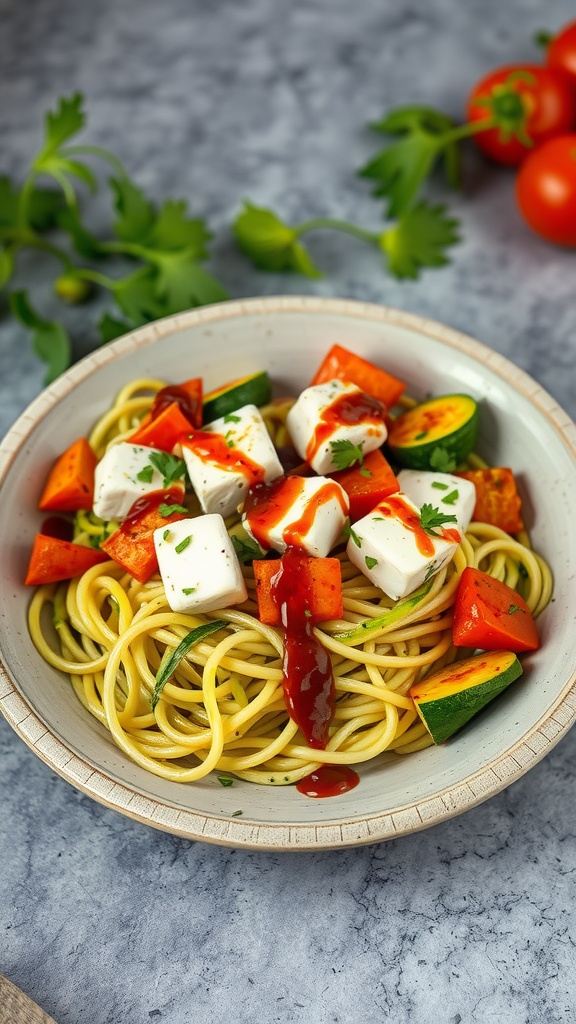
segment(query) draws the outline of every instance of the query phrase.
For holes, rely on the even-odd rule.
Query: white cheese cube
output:
[[[313,556],[325,557],[338,541],[349,511],[348,495],[336,481],[317,476],[311,477],[287,476],[267,487],[256,488],[250,498],[243,516],[243,528],[263,550],[274,550],[282,554],[288,546],[295,546]]]
[[[160,572],[170,607],[174,612],[197,613],[221,609],[246,601],[247,591],[240,565],[222,517],[216,513],[181,520],[155,530],[154,541]]]
[[[125,519],[135,501],[150,492],[166,489],[165,476],[151,460],[151,456],[157,456],[160,465],[166,464],[172,457],[151,447],[132,444],[128,441],[111,445],[97,464],[95,471],[95,486],[93,508],[96,515],[105,520],[115,519],[121,521]],[[169,481],[170,488],[179,491],[184,495],[184,464],[182,464],[182,472],[179,479]]]
[[[243,503],[248,489],[255,483],[262,481],[268,482],[283,474],[283,469],[260,412],[255,405],[247,405],[206,425],[201,431],[193,431],[191,439],[182,443],[182,452],[190,479],[203,511],[207,513],[218,513],[225,517],[236,511]]]
[[[321,384],[312,386],[304,390],[288,413],[287,427],[298,454],[319,474],[328,474],[345,467],[335,456],[340,445],[333,446],[338,442],[346,442],[353,455],[352,447],[358,446],[363,456],[380,447],[387,437],[387,430],[384,420],[384,408],[378,400],[366,394],[354,384],[338,380],[334,380]]]
[[[476,489],[471,481],[448,473],[403,469],[398,474],[399,487],[418,508],[427,503],[447,515],[455,515],[459,529],[464,532],[471,521],[476,501]]]
[[[371,581],[392,599],[397,600],[407,596],[450,561],[459,544],[461,535],[453,523],[439,528],[432,533],[423,530],[420,524],[420,510],[405,494],[397,493],[385,499],[367,516],[355,523],[347,547],[347,556]]]

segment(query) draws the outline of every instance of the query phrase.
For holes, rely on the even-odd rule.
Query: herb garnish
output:
[[[152,480],[154,469],[153,465],[146,465],[137,473],[136,478],[140,481],[144,483],[150,483]]]
[[[167,517],[173,514],[178,513],[188,514],[188,510],[183,505],[179,504],[171,504],[161,503],[159,506],[159,512],[162,517]]]
[[[174,551],[178,554],[182,553],[189,545],[192,540],[192,535],[188,535],[181,540],[175,547]]]
[[[153,467],[157,469],[163,476],[163,487],[167,488],[173,483],[180,479],[185,474],[186,468],[183,460],[171,454],[159,451],[150,453],[149,460]]]
[[[373,568],[378,564],[378,560],[375,558],[370,556],[366,556],[365,558],[365,562],[366,566],[369,570]]]
[[[423,530],[429,533],[434,534],[435,529],[441,527],[447,523],[457,523],[457,519],[455,515],[447,515],[441,512],[438,508],[434,508],[430,503],[424,503],[420,510],[420,524]]]
[[[193,629],[183,638],[175,649],[167,648],[161,660],[155,679],[155,684],[151,702],[152,710],[154,710],[164,687],[177,668],[180,662],[196,644],[214,632],[224,627],[228,624],[222,620],[212,620]]]
[[[441,503],[449,505],[454,505],[456,501],[459,497],[459,490],[455,489],[445,496],[441,498]]]
[[[365,442],[363,441],[356,445],[348,439],[342,439],[341,440],[331,441],[330,444],[332,459],[337,470],[342,470],[351,467],[357,463],[362,467],[364,456],[362,450]]]
[[[351,524],[348,523],[343,526],[343,535],[347,538],[351,538],[357,547],[360,548],[362,543],[361,539],[358,536],[352,528]]]

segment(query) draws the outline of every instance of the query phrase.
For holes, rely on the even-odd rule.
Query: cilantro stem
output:
[[[118,285],[118,281],[100,272],[86,268],[81,268],[73,267],[73,277],[92,282],[108,290],[114,291]]]
[[[68,147],[63,151],[66,156],[85,155],[98,157],[108,162],[121,177],[126,178],[126,172],[122,163],[114,154],[103,148],[95,145],[83,144],[79,145]]]
[[[304,222],[294,228],[295,234],[299,236],[307,232],[318,229],[327,229],[339,231],[351,235],[369,243],[378,245],[379,235],[369,231],[349,222],[335,218],[325,217],[317,217]]]

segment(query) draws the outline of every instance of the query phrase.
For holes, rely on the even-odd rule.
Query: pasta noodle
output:
[[[252,567],[243,566],[249,596],[244,605],[203,615],[178,614],[170,610],[159,576],[141,585],[113,562],[100,563],[69,582],[40,586],[32,598],[29,614],[30,635],[40,654],[51,665],[70,676],[75,693],[86,709],[109,730],[116,744],[141,767],[171,781],[193,782],[216,770],[256,783],[283,785],[297,782],[320,765],[356,765],[384,753],[408,754],[432,743],[408,693],[410,687],[431,670],[452,662],[460,655],[452,645],[451,610],[460,574],[467,565],[482,569],[518,590],[536,616],[546,606],[552,594],[552,574],[543,559],[532,551],[526,534],[516,539],[494,526],[473,521],[451,563],[435,575],[423,598],[387,624],[385,612],[394,604],[340,553],[344,601],[344,619],[323,624],[314,631],[332,659],[336,694],[335,710],[325,751],[307,745],[286,710],[283,693],[283,631],[258,621]],[[165,382],[143,378],[122,389],[113,407],[96,424],[89,440],[99,458],[109,443],[130,434]],[[180,662],[164,688],[153,711],[151,700],[160,663],[194,627],[218,619],[225,625],[198,642]],[[285,416],[291,402],[275,402],[261,411],[276,444],[286,444]],[[80,543],[102,528],[85,512],[76,516]],[[366,622],[362,637],[353,627]],[[470,465],[485,465],[475,456]]]

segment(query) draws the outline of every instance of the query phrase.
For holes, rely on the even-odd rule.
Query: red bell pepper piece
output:
[[[329,351],[311,381],[311,386],[335,379],[345,380],[355,384],[367,393],[379,399],[388,408],[394,407],[405,390],[406,384],[387,372],[361,357],[339,345],[334,345]]]
[[[101,551],[83,546],[55,537],[38,533],[35,538],[25,581],[25,585],[39,585],[58,582],[81,575],[88,569],[101,562],[107,561],[109,556]]]
[[[461,575],[455,599],[453,625],[453,641],[455,646],[477,648],[485,651],[506,650],[517,652],[536,650],[539,646],[539,637],[536,623],[530,610],[521,596],[506,584],[475,568],[467,567]]]
[[[377,449],[364,457],[362,466],[356,465],[332,474],[331,477],[341,485],[347,494],[350,502],[350,519],[352,523],[356,522],[372,511],[383,499],[400,490],[398,481],[393,471],[381,451]]]
[[[172,402],[167,406],[155,417],[140,425],[134,434],[129,437],[129,442],[134,444],[148,446],[167,452],[172,452],[176,443],[182,438],[190,434],[193,428],[190,422],[182,412],[178,403]]]
[[[138,581],[144,584],[154,573],[158,567],[153,535],[155,530],[163,526],[167,528],[172,523],[188,517],[189,513],[180,505],[181,491],[173,489],[148,493],[136,501],[119,529],[101,544],[102,550]]]
[[[476,502],[472,519],[496,526],[508,533],[513,534],[521,532],[524,528],[521,512],[521,499],[518,493],[514,476],[511,469],[503,467],[494,467],[490,468],[462,471],[457,474],[473,482],[476,490]]]
[[[312,624],[343,617],[341,569],[339,560],[335,558],[319,558],[308,556],[301,556],[298,566],[299,589],[307,591],[306,614]],[[280,610],[274,597],[272,581],[279,571],[281,564],[281,559],[267,560],[258,559],[253,562],[259,618],[263,624],[281,625]]]
[[[97,460],[95,454],[86,439],[82,437],[75,441],[57,460],[50,472],[39,502],[39,508],[44,511],[54,511],[65,512],[90,509],[93,503],[94,489],[94,472]]]

